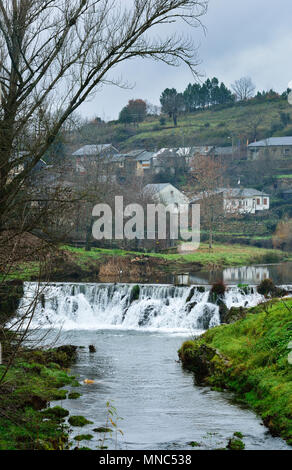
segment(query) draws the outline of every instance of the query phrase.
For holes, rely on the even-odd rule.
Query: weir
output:
[[[210,301],[209,297],[211,286],[202,286],[180,287],[172,285],[144,285],[122,284],[92,284],[56,283],[48,285],[41,285],[40,289],[36,283],[25,283],[24,290],[24,296],[19,308],[19,313],[23,312],[35,294],[37,287],[39,291],[39,300],[33,322],[35,326],[47,328],[62,328],[66,330],[88,330],[113,328],[178,331],[186,331],[205,330],[220,324],[219,307]],[[258,294],[255,286],[247,286],[243,288],[235,286],[229,286],[226,290],[223,300],[227,307],[253,307],[265,299]]]

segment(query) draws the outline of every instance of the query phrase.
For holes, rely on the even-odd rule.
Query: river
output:
[[[216,449],[225,447],[234,432],[241,432],[247,449],[290,449],[283,440],[272,437],[255,413],[232,402],[232,395],[216,392],[196,385],[192,374],[184,371],[178,362],[177,351],[184,340],[202,333],[203,329],[220,323],[218,308],[208,302],[208,288],[188,287],[177,287],[170,285],[150,285],[140,286],[138,294],[130,284],[64,284],[60,283],[44,287],[44,295],[36,317],[43,319],[42,327],[58,328],[63,327],[58,343],[74,344],[85,348],[79,348],[77,363],[72,368],[72,373],[79,377],[80,387],[71,390],[80,392],[83,396],[76,400],[65,399],[61,404],[74,415],[83,415],[94,423],[81,428],[74,428],[73,436],[80,434],[92,434],[95,438],[82,444],[94,449],[99,445],[100,434],[92,431],[96,427],[105,425],[107,400],[111,400],[122,420],[118,424],[124,433],[105,442],[110,449],[141,449],[176,450],[191,449],[190,442],[195,440],[199,445],[198,449]],[[247,294],[231,285],[226,292],[226,305],[256,305],[262,299],[252,286]],[[30,296],[36,286],[32,284],[26,284],[26,298]],[[96,353],[90,353],[87,347],[92,344],[96,347]],[[85,379],[94,380],[93,384],[84,384]]]

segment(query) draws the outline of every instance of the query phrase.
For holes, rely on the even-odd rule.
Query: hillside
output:
[[[80,143],[114,143],[121,151],[141,147],[151,151],[161,147],[199,145],[211,145],[226,146],[231,144],[231,138],[234,137],[234,146],[240,140],[244,142],[249,141],[257,140],[275,135],[292,135],[292,122],[285,126],[281,123],[280,113],[288,113],[291,117],[292,109],[286,98],[276,97],[262,101],[254,99],[245,103],[241,102],[225,108],[219,105],[207,110],[199,111],[192,114],[183,114],[178,117],[178,126],[174,127],[171,119],[167,117],[164,126],[160,122],[160,116],[150,116],[138,126],[120,124],[116,121],[105,123],[93,122],[86,125],[74,136],[73,141]]]

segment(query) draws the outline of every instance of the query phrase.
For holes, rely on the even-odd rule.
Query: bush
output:
[[[258,293],[266,297],[267,296],[272,295],[275,293],[276,289],[276,287],[274,283],[271,279],[264,279],[260,284],[257,289]]]
[[[131,302],[135,301],[139,299],[140,291],[140,287],[139,285],[135,285],[132,290],[130,298],[130,302]]]
[[[213,284],[210,292],[209,299],[212,303],[216,303],[218,299],[222,298],[224,295],[226,291],[226,285],[222,282],[224,281],[220,281]]]

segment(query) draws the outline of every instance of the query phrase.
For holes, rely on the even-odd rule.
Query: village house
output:
[[[217,198],[222,200],[222,208],[226,213],[243,214],[255,214],[262,211],[269,210],[270,206],[270,196],[253,188],[238,188],[218,188],[218,190],[207,193],[201,193],[197,195],[192,199],[191,204],[198,204],[207,197]]]
[[[93,165],[103,160],[114,156],[120,153],[112,144],[100,144],[98,145],[86,145],[82,147],[73,153],[72,156],[75,157],[74,164],[75,169],[77,173],[86,174],[90,169]]]
[[[187,196],[171,184],[169,183],[161,183],[157,184],[149,184],[144,187],[144,193],[152,198],[154,202],[158,203],[162,203],[163,205],[167,206],[172,204],[178,210],[180,204],[189,204],[189,200]]]
[[[128,161],[134,162],[131,174],[132,176],[134,175],[142,177],[148,174],[152,171],[153,167],[153,162],[154,152],[149,152],[144,149],[136,149],[122,154],[124,158]]]
[[[248,158],[251,160],[255,160],[268,157],[275,159],[287,158],[292,157],[292,136],[288,137],[274,137],[252,143],[248,145]]]

